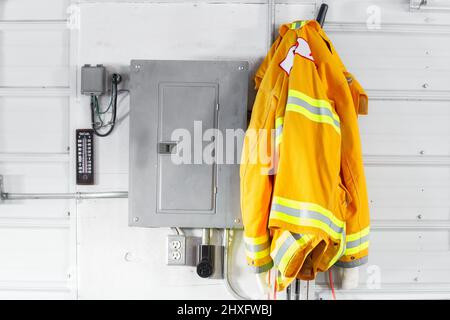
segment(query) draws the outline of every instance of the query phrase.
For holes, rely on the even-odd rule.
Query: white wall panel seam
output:
[[[396,90],[388,89],[384,90],[368,89],[366,91],[368,95],[370,101],[383,101],[385,100],[390,101],[450,101],[450,91],[440,90]]]
[[[22,228],[45,229],[50,229],[48,228],[57,229],[66,229],[70,228],[69,219],[59,218],[36,218],[34,219],[30,218],[24,219],[26,218],[0,218],[0,228]]]
[[[69,87],[64,86],[42,87],[29,87],[26,86],[22,87],[0,87],[0,97],[70,97],[70,91]]]
[[[415,156],[407,155],[377,155],[367,154],[363,156],[364,164],[366,166],[425,166],[439,166],[450,167],[450,156],[435,156],[427,155],[429,156],[419,155]]]
[[[23,292],[32,291],[55,292],[68,292],[69,290],[66,284],[66,282],[62,281],[0,281],[0,291],[25,291]]]
[[[0,20],[0,31],[10,30],[19,31],[28,31],[26,30],[35,31],[61,30],[65,30],[67,27],[67,20],[9,20],[11,21]]]
[[[78,101],[78,91],[79,45],[79,39],[78,26],[74,25],[69,28],[69,54],[68,58],[69,62],[69,85],[70,89],[69,111],[68,115],[69,119],[69,131],[67,145],[69,156],[69,192],[77,192],[76,180],[75,137],[75,131],[77,128],[76,114],[80,105]],[[70,250],[71,270],[69,271],[70,277],[70,287],[74,299],[78,299],[79,276],[78,259],[78,201],[71,199],[69,208],[70,218]],[[70,0],[70,6],[76,6],[79,2],[75,0]],[[74,18],[80,20],[80,16]],[[72,14],[77,14],[80,12],[76,12]]]
[[[385,33],[402,34],[406,33],[421,34],[427,34],[450,35],[450,25],[417,24],[413,24],[401,23],[396,24],[392,23],[381,23],[379,28],[374,28],[364,23],[351,23],[332,21],[327,21],[324,27],[325,32],[330,33],[345,33],[345,34],[353,32],[364,33]]]
[[[43,162],[69,162],[70,160],[69,153],[12,153],[0,153],[0,162],[26,162],[30,163]]]

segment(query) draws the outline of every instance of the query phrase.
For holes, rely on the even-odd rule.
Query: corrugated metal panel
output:
[[[347,66],[367,89],[371,99],[369,116],[360,118],[360,122],[374,229],[372,237],[370,264],[361,270],[360,288],[349,291],[338,291],[338,298],[450,298],[449,264],[450,188],[450,150],[448,65],[450,26],[448,12],[410,12],[407,0],[341,0],[331,1],[325,27]],[[0,174],[4,174],[8,191],[24,192],[29,191],[74,191],[72,151],[67,150],[75,127],[89,127],[88,101],[76,92],[76,68],[85,63],[103,63],[117,70],[126,71],[130,59],[248,59],[254,71],[264,56],[270,36],[268,25],[271,14],[266,1],[156,1],[80,0],[82,29],[67,31],[65,25],[68,1],[52,0],[17,0],[2,2],[3,19],[0,23],[0,87]],[[220,283],[199,279],[191,268],[180,269],[164,266],[165,230],[137,230],[127,227],[126,203],[122,200],[83,202],[75,208],[74,201],[50,201],[0,204],[0,227],[5,231],[1,251],[12,260],[0,270],[0,297],[49,298],[74,298],[77,291],[75,218],[78,214],[79,270],[82,275],[78,281],[80,298],[229,298]],[[119,112],[124,119],[111,137],[98,143],[98,185],[78,189],[96,191],[127,188],[128,145],[127,99],[123,99]],[[278,0],[274,12],[275,26],[290,20],[312,18],[319,1]],[[239,242],[236,252],[235,281],[250,294],[256,294],[257,287],[253,277],[246,269],[242,247]],[[317,298],[330,298],[322,275],[315,285]],[[374,273],[379,271],[380,289],[370,289]],[[13,267],[21,263],[27,264],[31,269]],[[167,274],[167,279],[161,283],[161,274]],[[43,252],[39,259],[34,252]],[[11,125],[20,122],[23,126]]]
[[[1,2],[0,8],[2,15],[0,26],[0,173],[4,178],[5,187],[10,192],[69,192],[70,165],[68,156],[69,136],[69,34],[66,27],[66,11],[70,1],[52,0],[17,0]],[[25,298],[29,299],[74,298],[73,279],[76,279],[73,215],[73,204],[69,201],[14,201],[0,204],[0,250],[2,258],[0,265],[0,299]]]

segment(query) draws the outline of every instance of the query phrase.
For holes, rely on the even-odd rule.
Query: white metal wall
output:
[[[0,174],[4,174],[6,190],[12,192],[48,192],[126,190],[128,186],[128,98],[123,98],[118,112],[123,120],[111,137],[97,140],[97,186],[75,188],[72,146],[74,128],[89,127],[88,101],[77,93],[77,70],[85,63],[103,63],[113,70],[126,72],[130,59],[249,59],[253,71],[265,54],[270,36],[269,22],[274,19],[276,25],[292,20],[313,18],[319,1],[277,1],[272,13],[266,1],[250,0],[242,1],[72,1],[76,6],[67,11],[70,0],[1,0],[0,6]],[[448,79],[450,75],[450,11],[410,12],[408,0],[331,0],[325,28],[346,64],[368,91],[370,98],[370,115],[360,120],[372,213],[371,253],[369,266],[361,270],[360,289],[338,293],[338,298],[385,298],[450,297],[450,87]],[[0,203],[0,298],[215,298],[230,298],[220,281],[199,279],[192,268],[165,266],[165,239],[168,229],[136,229],[127,227],[127,200],[25,202]],[[256,294],[256,285],[245,267],[242,246],[235,256],[234,283],[249,294]],[[67,13],[76,13],[80,8],[80,29],[66,29]],[[321,276],[315,286],[317,298],[329,298],[328,290]],[[381,289],[370,289],[378,276],[381,280]],[[381,29],[369,23],[378,21],[376,12],[380,12]]]

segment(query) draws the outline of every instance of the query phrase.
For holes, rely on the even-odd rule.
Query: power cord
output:
[[[121,74],[114,73],[111,78],[111,97],[110,102],[108,106],[105,110],[101,110],[99,100],[97,95],[91,95],[90,103],[92,127],[96,135],[100,137],[106,137],[110,135],[114,129],[116,123],[117,115],[117,99],[119,92],[117,86],[122,80]],[[104,115],[111,111],[111,117],[109,121],[105,123]],[[99,132],[103,129],[109,127],[108,131],[104,133]]]

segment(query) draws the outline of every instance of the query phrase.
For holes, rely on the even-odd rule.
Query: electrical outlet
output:
[[[169,235],[167,239],[167,265],[186,265],[186,237],[182,235]]]
[[[173,250],[180,250],[181,246],[181,241],[179,240],[172,240],[170,245]]]

